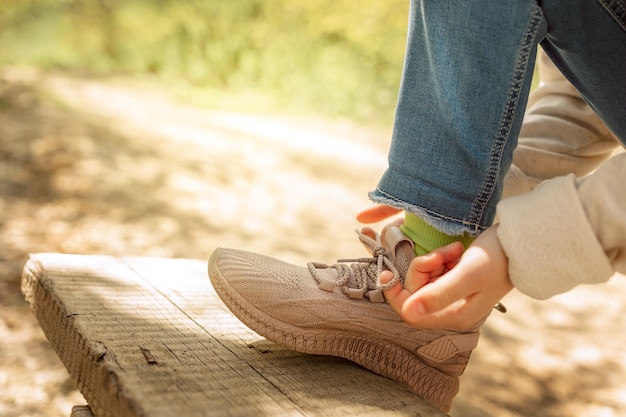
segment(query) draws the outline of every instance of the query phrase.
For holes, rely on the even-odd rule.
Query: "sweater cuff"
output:
[[[514,286],[520,291],[533,298],[546,299],[569,290],[582,283],[593,284],[607,281],[614,273],[613,269],[588,220],[579,198],[574,175],[569,175],[544,182],[531,193],[505,199],[500,202],[497,208],[500,225],[498,229],[498,237],[509,261],[509,275]]]

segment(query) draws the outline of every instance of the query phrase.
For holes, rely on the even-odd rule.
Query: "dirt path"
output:
[[[72,405],[83,402],[41,333],[19,292],[19,276],[27,253],[44,251],[206,259],[216,246],[229,246],[261,252],[299,263],[314,259],[326,262],[363,253],[354,235],[354,212],[368,203],[366,196],[386,166],[387,133],[337,122],[217,112],[194,108],[174,102],[158,89],[137,86],[121,80],[91,80],[39,74],[22,70],[8,69],[0,72],[0,321],[0,416],[67,416]],[[503,416],[589,416],[608,417],[626,415],[626,362],[623,358],[626,326],[625,280],[621,277],[604,286],[583,288],[541,304],[512,293],[506,301],[510,314],[493,316],[484,328],[484,335],[462,380],[462,389],[452,413],[454,417]]]

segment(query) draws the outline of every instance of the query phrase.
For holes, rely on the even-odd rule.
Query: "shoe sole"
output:
[[[239,294],[222,275],[216,264],[220,252],[218,248],[212,255],[209,261],[209,277],[217,294],[232,313],[249,328],[266,339],[300,353],[320,355],[328,355],[347,359],[375,373],[405,384],[413,391],[444,411],[449,411],[452,399],[458,391],[458,379],[443,373],[425,364],[414,354],[398,346],[383,340],[372,339],[343,332],[324,329],[304,329],[275,319],[258,309]]]

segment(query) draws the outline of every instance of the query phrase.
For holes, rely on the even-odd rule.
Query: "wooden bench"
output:
[[[181,259],[137,258],[57,254],[36,254],[31,256],[24,269],[22,285],[23,291],[45,334],[89,405],[72,409],[72,416],[122,417],[265,416],[401,416],[446,417],[444,413],[431,406],[403,385],[375,374],[340,358],[298,354],[267,341],[245,327],[229,312],[216,295],[207,276],[205,261]]]

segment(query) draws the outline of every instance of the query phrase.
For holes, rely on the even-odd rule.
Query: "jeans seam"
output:
[[[626,8],[623,4],[616,0],[597,0],[602,6],[614,19],[619,26],[626,32]]]
[[[474,201],[470,210],[469,219],[471,224],[480,224],[483,214],[488,202],[492,196],[498,179],[501,166],[502,153],[509,139],[512,126],[520,96],[520,94],[528,67],[528,60],[533,47],[535,38],[539,29],[542,19],[542,13],[541,9],[537,7],[530,21],[521,46],[511,86],[507,100],[502,120],[498,128],[493,146],[492,147],[489,159],[489,166],[486,178],[482,188],[478,196]]]
[[[381,194],[388,199],[396,202],[403,207],[400,207],[404,209],[411,207],[414,207],[432,216],[446,221],[450,221],[454,223],[460,224],[464,226],[470,226],[472,231],[484,230],[487,227],[484,227],[479,224],[456,218],[443,215],[440,213],[427,209],[423,207],[403,200],[393,196],[389,194],[377,187],[376,190]]]

